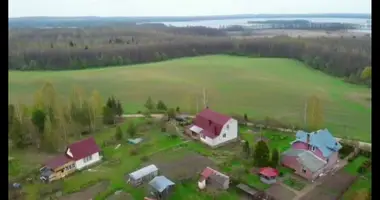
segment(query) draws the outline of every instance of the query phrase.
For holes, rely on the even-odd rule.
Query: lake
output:
[[[214,20],[204,20],[198,21],[166,22],[160,22],[166,24],[164,25],[169,25],[178,27],[195,26],[204,26],[212,28],[219,28],[234,25],[250,25],[246,22],[251,21],[255,21],[278,20],[309,20],[309,21],[318,23],[319,22],[327,22],[350,23],[363,25],[368,22],[371,23],[371,19],[351,18],[244,18],[242,19],[236,19]],[[364,29],[362,30],[354,30],[357,31],[364,31],[370,33],[371,33],[371,29]]]

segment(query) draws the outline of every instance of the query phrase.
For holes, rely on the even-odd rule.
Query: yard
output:
[[[173,195],[174,199],[180,195],[186,195],[188,199],[208,199],[218,196],[218,199],[237,199],[238,195],[234,188],[230,188],[227,192],[220,192],[208,191],[198,192],[197,181],[200,172],[207,166],[220,170],[228,175],[235,166],[244,165],[246,169],[243,177],[243,181],[252,186],[258,189],[267,189],[268,185],[261,183],[258,176],[250,172],[252,165],[244,160],[240,155],[242,150],[239,142],[230,144],[217,149],[211,149],[197,141],[188,141],[180,137],[173,137],[174,133],[162,133],[155,124],[144,119],[133,119],[139,126],[137,135],[134,137],[139,137],[143,138],[143,143],[136,145],[128,144],[126,140],[128,135],[121,141],[114,140],[115,128],[94,134],[95,140],[102,150],[103,162],[87,170],[83,170],[68,177],[63,181],[50,184],[46,184],[40,183],[38,179],[32,183],[22,185],[26,194],[26,199],[40,199],[42,194],[48,194],[50,190],[52,196],[58,191],[62,193],[60,200],[72,199],[78,197],[82,197],[86,198],[90,196],[97,200],[105,199],[110,196],[115,196],[114,193],[120,190],[130,194],[134,199],[141,199],[147,194],[147,187],[143,187],[135,188],[126,183],[124,176],[129,173],[151,163],[156,164],[162,174],[173,180],[175,183],[182,182],[182,184],[178,184]],[[268,144],[271,149],[276,147],[281,151],[286,150],[293,138],[291,135],[270,131],[263,131],[261,136],[245,132],[243,127],[241,135],[242,139],[250,141],[252,147],[259,136],[268,137]],[[43,163],[46,159],[53,155],[45,155],[44,159],[37,159],[31,163],[26,163],[24,167],[29,166],[37,166]],[[27,159],[20,154],[14,153],[14,157],[23,162]],[[124,133],[128,123],[123,123],[121,127]],[[281,173],[289,173],[287,169],[280,168]],[[15,174],[19,170],[16,166],[12,166]],[[59,188],[52,191],[52,187]],[[48,192],[40,192],[44,190]]]

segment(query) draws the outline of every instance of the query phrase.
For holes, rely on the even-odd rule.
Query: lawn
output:
[[[358,171],[357,171],[360,166],[367,160],[369,159],[363,156],[359,156],[356,158],[351,162],[346,165],[344,169],[345,171],[352,175],[358,175]]]
[[[371,172],[367,172],[364,176],[359,177],[349,189],[348,191],[344,193],[343,198],[343,200],[349,200],[353,199],[353,197],[357,191],[363,190],[367,190],[371,188]]]
[[[203,89],[206,89],[209,107],[221,112],[242,114],[247,113],[250,118],[263,118],[267,116],[290,122],[302,124],[305,102],[309,95],[318,95],[322,100],[324,111],[325,126],[330,129],[335,136],[346,136],[370,142],[371,126],[371,111],[370,102],[365,100],[372,95],[370,89],[364,87],[348,84],[340,80],[309,68],[300,62],[288,59],[272,58],[249,58],[217,55],[178,59],[155,63],[132,66],[57,72],[23,72],[9,71],[9,102],[16,102],[29,103],[33,98],[33,93],[42,86],[45,80],[53,82],[60,94],[67,95],[74,85],[82,87],[88,94],[93,90],[98,90],[105,98],[113,94],[121,100],[127,113],[133,113],[143,109],[143,105],[149,95],[156,101],[160,99],[172,107],[179,106],[184,111],[195,112],[197,102],[202,94]]]

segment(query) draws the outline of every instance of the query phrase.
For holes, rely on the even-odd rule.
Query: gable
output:
[[[227,116],[213,111],[209,109],[205,109],[197,115],[194,121],[194,125],[195,125],[203,129],[201,133],[206,136],[210,138],[214,138],[220,135],[220,133],[223,128],[223,127],[231,118]]]
[[[317,147],[322,153],[324,157],[328,157],[334,152],[338,151],[340,150],[342,146],[336,140],[327,129],[323,129],[325,130],[319,130],[315,132],[309,133],[302,131],[297,131],[296,136],[296,140],[292,143],[297,142],[299,142],[308,143],[313,146]]]
[[[69,146],[67,151],[66,152],[69,157],[71,153],[73,159],[77,161],[78,160],[82,159],[96,153],[100,152],[100,149],[97,145],[93,137],[91,137],[74,143],[70,145]]]

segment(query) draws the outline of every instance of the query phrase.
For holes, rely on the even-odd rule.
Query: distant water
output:
[[[234,25],[249,25],[247,21],[255,21],[278,20],[306,20],[317,23],[320,22],[328,22],[347,23],[358,24],[363,25],[367,23],[371,23],[371,19],[348,18],[246,18],[244,19],[237,19],[215,20],[205,20],[199,21],[167,22],[160,22],[166,24],[164,25],[169,25],[178,27],[195,26],[204,26],[214,28],[219,28]],[[371,33],[371,29],[365,29],[367,30],[361,30],[370,33]]]

